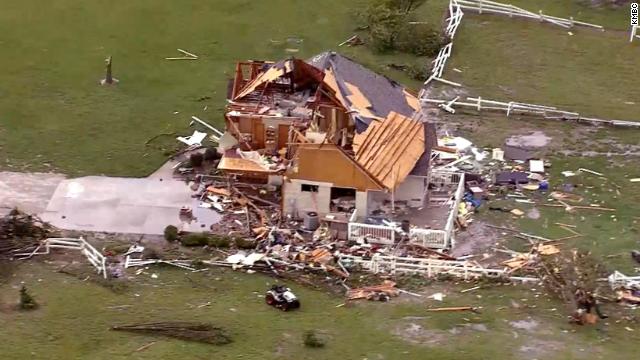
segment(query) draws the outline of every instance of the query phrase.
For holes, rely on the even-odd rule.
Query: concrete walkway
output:
[[[0,172],[0,216],[4,215],[14,208],[18,208],[28,213],[37,214],[41,214],[46,208],[49,201],[60,183],[65,179],[65,175],[50,173],[30,173],[8,172]]]
[[[61,229],[72,230],[125,233],[157,235],[162,234],[166,225],[174,225],[181,229],[191,231],[205,231],[222,218],[215,211],[198,207],[199,200],[191,198],[192,192],[185,182],[172,178],[173,166],[177,163],[171,160],[147,178],[127,178],[96,176],[67,179],[60,175],[52,174],[33,174],[0,172],[0,206],[6,211],[16,206],[24,211],[40,215],[42,219]],[[192,207],[196,221],[184,222],[179,216],[179,209],[184,206]]]

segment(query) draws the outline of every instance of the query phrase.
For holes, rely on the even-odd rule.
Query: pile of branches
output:
[[[589,293],[594,294],[598,292],[598,279],[606,277],[607,273],[606,269],[589,252],[574,249],[564,251],[552,256],[540,257],[537,266],[535,267],[537,274],[548,291],[556,296],[574,309],[578,307],[577,299],[575,297],[576,291],[580,290]]]
[[[217,345],[229,344],[233,341],[226,330],[206,323],[188,322],[159,322],[155,323],[146,323],[117,326],[113,326],[111,330],[135,332],[160,335],[179,339],[183,340],[199,342]]]
[[[5,258],[11,258],[13,254],[20,252],[29,252],[36,248],[41,240],[49,237],[51,231],[51,227],[36,216],[24,213],[14,208],[8,215],[0,218],[0,259]]]

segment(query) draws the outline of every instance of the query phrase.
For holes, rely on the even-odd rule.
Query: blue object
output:
[[[547,190],[549,189],[549,185],[548,181],[544,181],[540,182],[539,186],[539,190]]]
[[[481,206],[482,202],[481,200],[477,199],[474,198],[472,193],[468,191],[464,194],[463,199],[464,201],[472,204],[475,208],[479,208]]]

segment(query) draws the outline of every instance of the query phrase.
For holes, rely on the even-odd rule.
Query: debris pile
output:
[[[30,252],[37,248],[41,240],[47,238],[52,231],[51,227],[36,216],[26,214],[14,208],[8,215],[0,218],[0,258],[12,258],[18,253],[23,253]]]
[[[391,297],[396,297],[399,295],[399,291],[396,287],[396,283],[392,281],[386,280],[380,285],[364,287],[355,289],[350,289],[347,293],[347,300],[353,300],[364,299],[372,301],[389,301]]]
[[[134,332],[150,334],[155,334],[190,341],[201,342],[216,345],[223,345],[231,343],[232,339],[224,328],[216,327],[207,323],[181,322],[158,322],[156,323],[148,323],[114,326],[111,328],[112,330]]]

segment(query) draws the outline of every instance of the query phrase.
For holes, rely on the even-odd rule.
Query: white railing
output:
[[[612,289],[615,290],[621,288],[630,288],[640,289],[640,276],[630,277],[625,275],[618,271],[613,272],[607,279]]]
[[[352,264],[361,266],[363,270],[376,274],[381,273],[391,274],[406,273],[416,273],[432,277],[441,274],[447,274],[467,280],[484,276],[489,277],[500,277],[509,275],[504,269],[488,269],[467,261],[461,261],[441,260],[429,258],[420,258],[402,257],[375,255],[369,258],[360,257],[338,253],[337,255],[341,264],[347,266]]]
[[[461,86],[460,84],[443,79],[442,77],[446,63],[451,55],[454,37],[464,15],[464,13],[459,5],[453,0],[449,2],[447,25],[444,32],[447,37],[449,38],[450,42],[442,48],[440,50],[436,58],[432,62],[432,68],[430,77],[426,80],[424,84],[427,85],[433,80],[439,81],[450,85]]]
[[[190,260],[172,260],[150,259],[138,259],[127,256],[125,259],[125,268],[145,266],[155,264],[165,264],[174,266],[188,270],[193,271],[197,270],[191,266],[193,262]]]
[[[565,28],[570,28],[577,25],[595,28],[604,30],[602,26],[575,20],[572,17],[568,19],[547,15],[543,14],[540,9],[537,14],[515,6],[510,4],[505,4],[493,1],[485,0],[452,0],[456,5],[463,9],[477,11],[479,15],[485,13],[505,15],[512,17],[519,17],[537,20],[541,22],[547,22]]]
[[[20,254],[16,254],[16,256],[25,256],[28,258],[35,255],[50,254],[51,249],[59,248],[64,249],[79,250],[97,270],[98,274],[102,274],[105,279],[107,278],[106,265],[106,258],[88,242],[81,237],[79,238],[48,238],[31,253]],[[43,245],[46,250],[43,252],[38,252]]]
[[[370,243],[376,244],[393,245],[395,242],[395,228],[389,226],[381,225],[361,224],[363,223],[350,222],[348,225],[348,239],[351,241],[361,241],[365,239]]]
[[[454,37],[458,27],[460,24],[464,14],[460,6],[453,0],[449,4],[449,16],[447,20],[447,26],[445,30],[445,34],[452,40]]]
[[[443,249],[447,249],[447,238],[445,230],[424,229],[418,228],[411,229],[409,234],[411,243],[418,244],[425,247],[432,248]]]
[[[450,57],[453,43],[449,43],[442,48],[439,52],[437,57],[431,62],[433,63],[432,74],[431,76],[435,78],[441,78],[442,76],[447,59]],[[429,80],[426,81],[429,82]]]
[[[433,170],[431,174],[430,183],[435,184],[439,186],[443,186],[447,187],[449,186],[453,186],[457,187],[461,179],[464,174],[460,172],[456,171],[442,170]]]
[[[594,125],[605,125],[621,127],[640,127],[640,122],[621,120],[611,120],[583,117],[578,113],[561,110],[555,107],[515,102],[504,102],[484,99],[480,98],[467,97],[465,101],[437,99],[429,99],[423,96],[420,100],[424,103],[431,103],[441,105],[446,105],[450,108],[461,107],[480,111],[484,110],[505,112],[507,116],[514,114],[520,114],[536,116],[540,116],[546,119],[567,120]]]
[[[456,191],[454,197],[454,201],[450,209],[449,214],[445,228],[445,244],[446,248],[453,248],[455,245],[455,239],[454,234],[455,222],[457,218],[458,214],[459,206],[463,198],[465,189],[465,176],[463,172],[459,174],[460,177]]]

